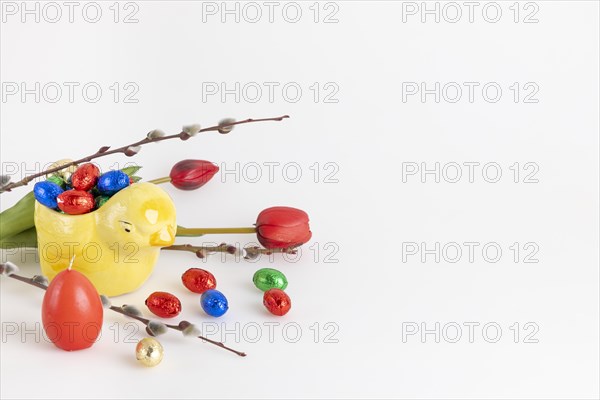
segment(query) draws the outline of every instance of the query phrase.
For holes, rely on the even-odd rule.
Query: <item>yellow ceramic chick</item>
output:
[[[38,238],[38,249],[43,274],[50,279],[68,267],[71,257],[75,255],[74,269],[79,271],[91,280],[100,294],[114,296],[133,291],[142,285],[151,274],[161,248],[173,244],[177,228],[175,207],[171,199],[164,190],[151,183],[136,183],[118,192],[97,210],[87,214],[77,215],[67,215],[48,208],[35,201],[35,222]]]

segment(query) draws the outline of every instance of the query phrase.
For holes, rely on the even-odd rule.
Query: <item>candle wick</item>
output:
[[[74,254],[70,261],[69,265],[67,269],[68,271],[72,271],[71,270],[74,262],[75,256]]]

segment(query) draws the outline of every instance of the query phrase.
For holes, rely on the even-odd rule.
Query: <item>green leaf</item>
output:
[[[130,176],[130,177],[133,181],[134,182],[136,183],[142,180],[142,177],[136,176]]]
[[[33,192],[29,192],[12,207],[0,213],[0,240],[11,237],[34,227],[34,208],[35,200]]]
[[[1,240],[0,243],[0,249],[26,248],[37,248],[37,233],[35,227],[33,227],[26,230],[15,235]]]
[[[120,170],[125,173],[129,176],[133,176],[143,167],[141,166],[131,166],[127,167]]]

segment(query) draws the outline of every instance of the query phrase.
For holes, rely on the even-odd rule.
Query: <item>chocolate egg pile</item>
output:
[[[135,180],[122,170],[109,171],[101,175],[98,166],[91,163],[87,163],[80,166],[69,176],[56,174],[51,176],[45,181],[36,183],[34,187],[34,195],[37,201],[47,207],[72,215],[85,214],[101,207],[113,195],[132,184]]]

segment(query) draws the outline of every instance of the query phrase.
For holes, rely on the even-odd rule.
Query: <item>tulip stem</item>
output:
[[[227,228],[187,228],[178,226],[176,236],[199,236],[207,234],[251,234],[256,233],[256,227],[249,227]]]
[[[147,182],[155,184],[159,184],[171,182],[171,178],[169,177],[162,177],[164,178],[159,178],[147,181]]]

